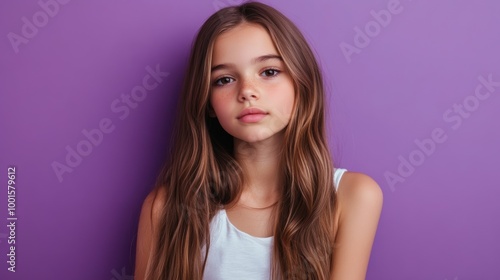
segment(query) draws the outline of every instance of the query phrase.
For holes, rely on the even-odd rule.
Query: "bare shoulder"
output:
[[[137,235],[135,273],[135,279],[140,280],[144,279],[146,271],[154,246],[155,235],[157,232],[158,226],[161,216],[161,214],[166,202],[166,191],[165,187],[155,187],[146,197],[143,202],[140,215]]]
[[[164,186],[158,186],[160,187],[155,187],[147,196],[144,200],[142,206],[141,212],[141,216],[146,213],[148,212],[152,214],[153,222],[156,220],[161,213],[161,211],[165,205],[166,201],[166,190]]]
[[[362,173],[346,171],[343,175],[340,181],[337,193],[337,198],[339,213],[336,217],[338,220],[338,224],[332,268],[332,279],[347,279],[360,280],[365,279],[367,268],[369,262],[371,250],[376,233],[383,203],[383,193],[377,182],[367,175]]]
[[[340,212],[345,211],[349,209],[362,207],[366,209],[370,208],[375,211],[380,209],[383,203],[383,193],[377,182],[369,176],[363,173],[346,171],[343,175],[340,181],[337,194]]]

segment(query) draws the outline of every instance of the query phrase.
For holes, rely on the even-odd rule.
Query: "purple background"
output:
[[[0,214],[0,279],[132,279],[137,225],[141,203],[152,187],[167,150],[178,95],[192,38],[205,19],[218,8],[241,2],[234,0],[199,1],[76,1],[58,5],[59,9],[27,42],[19,44],[17,54],[7,35],[12,32],[22,37],[23,17],[43,25],[43,8],[34,1],[2,1],[0,7],[0,99]],[[489,96],[479,100],[474,95],[480,76],[500,82],[500,1],[401,1],[398,7],[393,0],[349,1],[275,1],[265,1],[278,8],[299,26],[317,53],[324,72],[329,96],[329,135],[336,166],[368,174],[378,181],[384,192],[384,206],[366,279],[500,279],[500,194],[498,170],[500,166],[500,87],[494,86]],[[51,165],[55,161],[64,164],[68,145],[73,148],[86,139],[81,130],[93,130],[107,117],[115,129],[103,135],[102,142],[69,173],[64,173],[60,182]],[[157,66],[170,74],[123,119],[110,108],[113,102],[139,85],[148,73],[144,68]],[[16,166],[17,198],[16,273],[7,272],[7,166]],[[340,48],[343,43],[355,46],[356,28],[366,28],[372,37],[351,56],[345,56]],[[425,155],[415,143],[431,137],[434,129],[442,130],[441,142]],[[394,185],[384,177],[389,172],[399,175],[398,166],[411,158],[414,169]],[[371,11],[387,10],[389,5],[394,13],[385,28],[375,22]],[[461,114],[452,110],[465,102],[468,111]],[[483,86],[478,93],[487,94],[487,88]]]

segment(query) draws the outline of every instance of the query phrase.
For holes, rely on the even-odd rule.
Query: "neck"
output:
[[[235,158],[243,168],[245,185],[243,187],[242,193],[240,198],[240,202],[245,205],[256,208],[261,208],[273,204],[279,199],[281,192],[281,171],[280,167],[281,163],[281,150],[283,143],[282,138],[279,134],[267,139],[259,142],[251,143],[245,142],[235,138],[234,143],[234,150]]]

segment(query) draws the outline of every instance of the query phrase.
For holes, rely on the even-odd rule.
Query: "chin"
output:
[[[262,142],[267,140],[271,140],[272,138],[277,137],[280,135],[276,133],[270,133],[266,131],[261,131],[263,132],[247,133],[243,134],[245,135],[239,135],[234,137],[240,141],[241,141],[249,143],[255,143]]]

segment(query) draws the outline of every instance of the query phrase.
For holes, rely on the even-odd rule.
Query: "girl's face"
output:
[[[219,35],[215,42],[212,57],[211,86],[210,102],[220,123],[224,130],[236,138],[246,142],[256,142],[268,139],[280,132],[285,128],[290,119],[294,102],[294,86],[291,78],[267,31],[261,25],[245,23],[237,26]],[[251,114],[241,117],[247,113],[243,110],[251,108],[259,109],[262,114]]]

